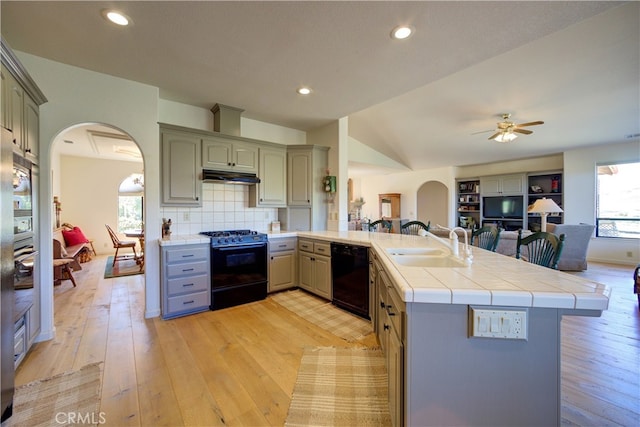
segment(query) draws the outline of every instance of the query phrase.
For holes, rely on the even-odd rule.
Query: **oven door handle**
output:
[[[226,247],[215,247],[211,249],[216,250],[217,250],[221,252],[238,250],[239,249],[255,249],[263,248],[267,245],[264,243],[259,243],[261,244],[234,245],[236,246]]]

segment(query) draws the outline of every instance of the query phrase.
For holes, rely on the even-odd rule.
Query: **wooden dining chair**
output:
[[[423,222],[415,220],[417,221],[410,221],[406,223],[401,226],[401,234],[414,235],[419,235],[419,231],[422,230],[429,231],[430,225],[430,221],[425,225]]]
[[[477,242],[476,246],[490,251],[495,252],[500,238],[500,233],[502,229],[498,227],[486,226],[472,232],[471,237],[471,245],[473,245]]]
[[[522,239],[522,230],[518,230],[518,237],[516,247],[516,258],[519,259],[523,256],[521,252],[523,245],[527,248],[526,260],[533,263],[553,269],[557,269],[557,265],[561,254],[565,238],[564,234],[557,236],[554,234],[546,232],[536,232]]]
[[[105,224],[105,228],[106,227],[113,244],[113,246],[116,250],[115,254],[113,258],[113,262],[112,266],[114,266],[117,261],[128,259],[131,259],[130,255],[118,255],[119,249],[124,248],[131,248],[133,252],[133,259],[137,261],[138,257],[135,247],[136,247],[136,241],[130,240],[121,240],[109,225]]]

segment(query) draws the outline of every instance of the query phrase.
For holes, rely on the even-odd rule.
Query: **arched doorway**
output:
[[[120,219],[120,187],[122,182],[134,174],[141,176],[144,183],[144,161],[140,148],[130,135],[116,127],[100,123],[83,123],[68,127],[56,135],[51,144],[49,177],[52,194],[61,204],[60,220],[54,216],[53,224],[42,224],[42,227],[56,227],[58,223],[66,223],[81,227],[85,235],[92,240],[93,246],[98,255],[113,255],[113,244],[106,229],[105,223],[117,229]],[[50,268],[51,260],[42,259],[43,268]],[[139,196],[144,200],[144,186]]]
[[[447,226],[449,217],[448,188],[442,183],[438,181],[428,181],[421,185],[417,192],[417,219],[426,224],[429,220],[432,226],[439,224]]]

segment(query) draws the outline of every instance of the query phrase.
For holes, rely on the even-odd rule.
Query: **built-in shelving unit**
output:
[[[563,185],[563,173],[559,171],[557,172],[547,172],[539,174],[532,174],[528,175],[528,206],[530,206],[537,200],[543,198],[552,199],[561,208],[563,208],[563,195],[562,191]],[[528,229],[532,231],[540,231],[540,227],[541,219],[539,214],[533,214],[529,213],[527,219]],[[556,213],[547,215],[547,222],[552,223],[559,224],[563,223],[563,213]]]
[[[480,181],[476,179],[457,180],[457,226],[470,229],[478,228],[481,221]]]

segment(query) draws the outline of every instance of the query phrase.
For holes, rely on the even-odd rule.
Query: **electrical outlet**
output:
[[[186,222],[190,221],[190,215],[188,211],[184,211],[186,212],[183,212],[183,220]]]
[[[631,251],[627,251],[626,254],[627,257],[632,258],[633,256],[633,252]]]
[[[476,337],[505,339],[514,339],[527,340],[527,309],[518,310],[502,308],[497,307],[493,309],[479,308],[470,307],[469,314],[469,337]]]

